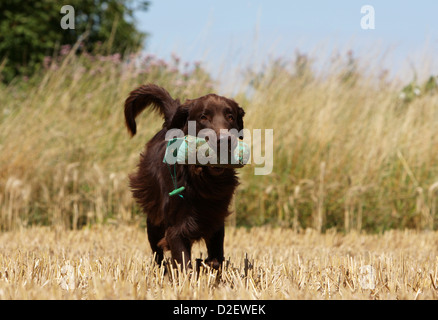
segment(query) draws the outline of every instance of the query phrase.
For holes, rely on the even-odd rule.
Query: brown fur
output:
[[[229,213],[229,205],[238,183],[234,168],[217,169],[192,165],[176,165],[177,187],[184,186],[183,198],[176,196],[170,197],[169,194],[174,188],[167,164],[163,163],[166,146],[165,135],[169,129],[178,128],[187,133],[187,120],[195,120],[197,131],[207,127],[219,134],[220,129],[243,129],[244,110],[233,100],[213,94],[208,95],[180,104],[179,100],[174,100],[166,90],[155,85],[150,84],[142,86],[131,92],[125,103],[125,117],[128,130],[133,136],[136,132],[135,117],[141,113],[146,107],[151,105],[160,112],[164,119],[163,127],[146,145],[145,151],[141,154],[137,172],[130,176],[130,185],[135,199],[147,216],[147,228],[150,245],[156,256],[157,263],[161,263],[164,249],[170,249],[174,262],[183,263],[183,255],[187,263],[191,255],[191,245],[195,240],[205,239],[208,255],[206,262],[217,268],[224,259],[223,247],[225,218]]]

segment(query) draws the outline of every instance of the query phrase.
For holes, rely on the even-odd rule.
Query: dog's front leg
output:
[[[224,260],[224,251],[223,247],[224,241],[225,229],[222,225],[216,232],[212,234],[212,236],[207,239],[205,239],[208,253],[208,256],[204,263],[218,270]]]

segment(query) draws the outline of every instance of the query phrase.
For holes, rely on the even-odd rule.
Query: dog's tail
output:
[[[160,112],[164,119],[163,127],[166,127],[170,122],[179,105],[179,100],[174,100],[167,91],[163,88],[153,84],[146,85],[143,85],[132,91],[127,99],[126,99],[124,107],[125,118],[127,127],[132,136],[136,134],[136,125],[135,118],[147,107],[151,105],[156,110]]]

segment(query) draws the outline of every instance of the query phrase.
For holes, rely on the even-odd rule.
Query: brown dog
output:
[[[163,259],[163,249],[170,249],[173,262],[190,264],[191,250],[192,243],[197,240],[205,239],[208,255],[206,263],[218,269],[224,259],[223,243],[224,239],[224,221],[229,212],[229,205],[238,183],[234,168],[217,168],[202,166],[176,164],[172,169],[176,176],[177,185],[186,187],[181,196],[168,196],[174,187],[169,167],[163,160],[167,144],[165,137],[167,131],[173,128],[181,129],[187,135],[189,120],[196,121],[196,131],[207,128],[215,131],[220,139],[232,139],[232,137],[220,135],[221,129],[242,131],[244,110],[233,100],[213,94],[208,95],[180,104],[179,100],[174,100],[166,90],[155,85],[150,84],[142,86],[131,92],[125,103],[125,118],[128,129],[133,136],[136,132],[135,118],[149,105],[161,113],[164,119],[163,127],[146,145],[145,151],[141,155],[137,173],[130,175],[130,185],[135,199],[147,215],[147,226],[148,238],[159,265]]]

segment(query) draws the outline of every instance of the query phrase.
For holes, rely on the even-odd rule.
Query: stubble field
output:
[[[367,235],[354,232],[346,234],[328,231],[324,235],[309,229],[298,234],[290,229],[274,228],[257,228],[249,229],[228,227],[226,231],[225,249],[227,260],[221,273],[201,267],[198,274],[191,270],[187,272],[171,269],[166,273],[154,264],[146,233],[142,228],[131,226],[97,226],[74,231],[66,231],[55,228],[36,227],[1,233],[0,238],[0,299],[282,299],[436,299],[438,295],[438,236],[436,232],[390,231],[380,235]],[[203,242],[193,246],[192,259],[205,257],[206,252]]]

